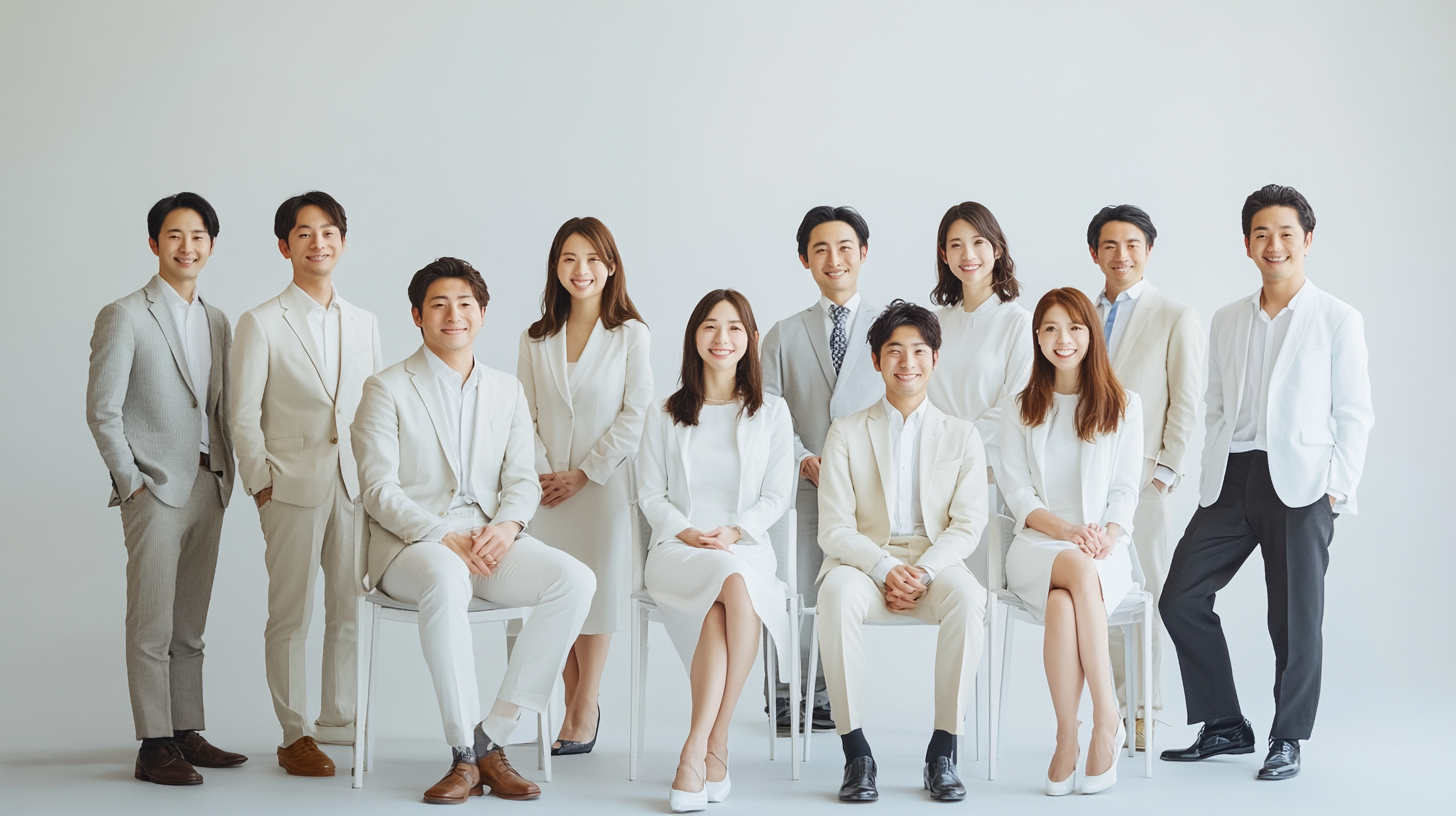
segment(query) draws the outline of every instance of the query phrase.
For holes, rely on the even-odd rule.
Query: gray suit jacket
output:
[[[212,468],[219,476],[220,499],[225,508],[232,492],[235,469],[228,414],[230,370],[231,331],[226,315],[204,300],[211,336],[212,363],[209,383],[194,385],[183,355],[179,330],[164,299],[166,283],[155,277],[145,287],[104,307],[98,315],[92,339],[87,396],[87,420],[112,479],[110,506],[118,505],[144,484],[165,505],[184,507],[195,481],[201,432],[198,400],[205,400]]]

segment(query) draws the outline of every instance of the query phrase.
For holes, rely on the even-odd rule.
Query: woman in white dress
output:
[[[593,568],[598,587],[582,631],[570,651],[563,673],[567,708],[552,755],[588,753],[594,747],[599,727],[598,691],[612,633],[626,629],[631,588],[631,469],[653,393],[648,330],[628,296],[620,255],[611,232],[597,218],[572,218],[560,227],[549,251],[542,317],[521,335],[518,371],[537,431],[537,468],[543,493],[541,507],[531,521],[531,534]]]
[[[786,587],[776,576],[776,557],[766,531],[788,511],[796,480],[791,419],[783,399],[763,393],[756,324],[748,300],[735,290],[717,290],[702,298],[689,319],[685,336],[680,389],[649,413],[639,467],[639,506],[653,529],[644,580],[691,679],[692,721],[669,796],[673,812],[703,809],[708,801],[723,801],[729,789],[727,744],[732,714],[756,654],[761,622],[768,628],[779,654],[779,667],[789,667]]]
[[[1002,418],[1001,485],[1016,522],[1017,534],[1005,558],[1006,585],[1044,625],[1044,661],[1057,721],[1057,745],[1046,776],[1048,795],[1072,793],[1079,751],[1077,713],[1085,681],[1093,703],[1093,726],[1082,793],[1095,793],[1116,783],[1116,752],[1126,739],[1111,678],[1106,620],[1132,587],[1131,561],[1128,552],[1142,469],[1142,415],[1138,395],[1124,390],[1113,373],[1094,307],[1085,295],[1074,288],[1050,290],[1037,305],[1033,320],[1036,354],[1029,383]]]

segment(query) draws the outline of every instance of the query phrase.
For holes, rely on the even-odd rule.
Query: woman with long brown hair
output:
[[[756,654],[761,622],[768,628],[778,652],[781,678],[787,682],[790,663],[786,586],[776,578],[777,560],[767,532],[789,508],[796,481],[791,418],[784,400],[763,392],[756,323],[748,301],[739,291],[719,289],[707,294],[693,311],[685,331],[680,388],[649,413],[638,474],[639,506],[653,529],[644,578],[671,639],[691,677],[692,719],[669,797],[673,812],[703,810],[708,802],[722,802],[729,792],[727,742],[732,714]]]
[[[1094,793],[1115,784],[1117,751],[1126,739],[1112,683],[1106,620],[1132,587],[1132,565],[1128,552],[1142,469],[1142,420],[1139,396],[1123,389],[1113,373],[1094,308],[1083,292],[1070,288],[1051,289],[1038,303],[1033,318],[1035,356],[1028,385],[1002,416],[1001,487],[1016,521],[1016,536],[1005,559],[1005,584],[1044,625],[1044,661],[1057,721],[1057,743],[1045,783],[1048,796],[1072,793],[1079,754],[1077,713],[1084,684],[1091,691],[1094,721],[1081,793]]]
[[[567,708],[552,755],[588,753],[594,747],[600,719],[598,692],[612,633],[627,629],[631,574],[630,470],[653,394],[649,333],[627,293],[623,265],[612,233],[595,217],[569,219],[558,229],[548,255],[542,317],[521,336],[518,369],[537,435],[537,467],[543,494],[540,507],[530,523],[533,536],[572,555],[595,571],[598,586],[585,625],[570,652],[563,673]]]

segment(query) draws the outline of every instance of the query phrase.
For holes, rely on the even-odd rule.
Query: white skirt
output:
[[[1078,547],[1074,543],[1056,540],[1029,527],[1017,534],[1007,553],[1005,561],[1005,576],[1008,589],[1018,596],[1039,623],[1044,623],[1047,598],[1050,590],[1050,580],[1054,561],[1061,552]],[[1112,551],[1104,558],[1095,562],[1107,616],[1111,615],[1133,586],[1131,561],[1127,549],[1128,536],[1122,535],[1114,545]]]
[[[589,481],[572,497],[554,508],[539,507],[529,523],[530,535],[572,556],[593,570],[596,577],[597,589],[581,633],[585,635],[606,634],[625,631],[628,627],[631,586],[631,521],[629,499],[629,470],[624,464],[603,485]]]

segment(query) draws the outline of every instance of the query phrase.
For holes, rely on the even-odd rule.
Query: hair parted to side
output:
[[[737,312],[748,335],[748,342],[745,354],[738,362],[735,375],[735,393],[743,404],[741,411],[751,418],[763,405],[762,373],[757,339],[758,331],[751,306],[744,294],[732,289],[716,289],[704,296],[695,307],[686,325],[680,376],[680,388],[667,399],[666,408],[675,423],[690,427],[697,425],[705,394],[704,375],[704,362],[697,349],[696,332],[715,306],[724,301],[730,302]]]
[[[924,341],[933,351],[938,352],[942,343],[941,329],[937,316],[923,306],[900,299],[891,302],[877,317],[869,328],[867,339],[872,354],[877,362],[884,344],[888,342],[895,331],[902,326],[910,326],[915,327]]]
[[[1127,395],[1112,369],[1094,306],[1084,293],[1071,287],[1049,290],[1037,304],[1032,320],[1033,365],[1028,385],[1019,395],[1021,421],[1025,426],[1034,427],[1044,422],[1051,407],[1056,368],[1040,349],[1039,332],[1047,312],[1056,305],[1065,309],[1073,322],[1088,327],[1089,346],[1080,366],[1079,379],[1079,400],[1075,418],[1077,434],[1084,441],[1092,441],[1096,435],[1115,432],[1126,410]]]
[[[347,232],[347,221],[345,211],[341,204],[330,195],[321,191],[314,190],[287,199],[279,207],[275,214],[274,233],[277,240],[286,241],[297,222],[298,213],[306,206],[315,206],[322,210],[332,224],[338,228],[340,237],[345,237]]]
[[[189,209],[198,213],[210,238],[215,239],[220,231],[219,219],[212,205],[199,195],[191,192],[181,192],[157,201],[147,214],[147,224],[150,240],[159,241],[161,229],[167,215],[175,209]]]
[[[580,235],[588,241],[601,259],[614,271],[606,280],[601,299],[600,319],[605,329],[614,329],[632,319],[645,323],[628,295],[621,258],[612,233],[598,218],[588,216],[568,219],[558,230],[549,251],[546,275],[546,283],[542,298],[542,317],[528,328],[528,336],[537,339],[553,336],[565,327],[571,308],[571,295],[559,280],[557,270],[565,242],[571,235]]]
[[[949,229],[958,220],[965,220],[980,234],[990,241],[997,255],[992,273],[992,290],[1001,302],[1011,302],[1020,295],[1020,287],[1015,275],[1015,263],[1010,255],[1006,238],[996,219],[989,209],[976,202],[968,201],[952,206],[943,216],[937,232],[936,252],[937,283],[931,294],[932,303],[942,306],[958,306],[963,302],[964,294],[963,283],[953,272],[942,256],[946,246]]]
[[[1271,207],[1288,207],[1295,210],[1302,230],[1307,234],[1314,230],[1316,221],[1312,208],[1306,198],[1293,187],[1274,184],[1270,184],[1249,195],[1244,203],[1241,215],[1243,236],[1247,239],[1251,233],[1251,223],[1255,215],[1262,210]]]
[[[422,313],[425,298],[430,285],[441,278],[459,278],[467,281],[482,311],[488,306],[489,296],[488,289],[480,273],[464,260],[451,257],[440,257],[415,273],[408,287],[408,293],[412,310]]]
[[[807,258],[809,236],[814,228],[824,223],[839,221],[848,224],[855,232],[861,248],[868,246],[869,229],[865,220],[854,208],[846,206],[837,207],[819,206],[808,211],[801,222],[796,235],[799,257]]]
[[[1149,215],[1142,209],[1133,205],[1123,204],[1102,208],[1090,222],[1087,233],[1088,246],[1095,251],[1099,247],[1102,228],[1110,222],[1124,222],[1136,227],[1144,234],[1146,249],[1152,249],[1157,233]]]

